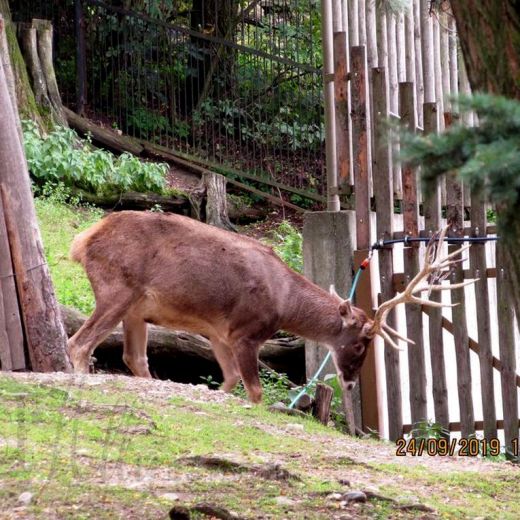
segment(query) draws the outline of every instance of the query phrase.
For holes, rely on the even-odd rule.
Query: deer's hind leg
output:
[[[124,337],[124,344],[123,361],[136,377],[152,378],[148,367],[147,348],[147,324],[144,319],[140,316],[129,313],[125,316],[123,321]]]
[[[113,285],[103,285],[96,280],[90,280],[96,297],[96,308],[91,317],[87,319],[80,329],[68,340],[67,350],[75,372],[82,373],[89,373],[90,358],[96,348],[122,320],[135,299],[132,291],[118,287],[118,295],[114,298]]]
[[[221,389],[226,392],[230,392],[236,385],[240,379],[240,374],[238,366],[233,353],[230,347],[224,343],[220,341],[212,339],[211,342],[215,356],[223,373],[224,380]]]

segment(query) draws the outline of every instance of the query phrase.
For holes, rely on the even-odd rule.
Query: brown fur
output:
[[[322,343],[332,350],[335,363],[345,381],[352,381],[361,366],[370,339],[366,333],[369,322],[361,310],[347,306],[346,316],[342,299],[328,293],[288,268],[270,249],[253,239],[228,232],[179,215],[128,211],[112,214],[76,237],[71,248],[71,258],[84,266],[96,296],[96,309],[93,315],[69,341],[68,350],[76,371],[87,372],[90,355],[101,341],[122,320],[125,332],[124,360],[135,375],[150,377],[146,354],[146,323],[153,323],[171,328],[204,334],[210,339],[224,376],[224,389],[230,391],[241,376],[252,401],[257,402],[262,398],[258,372],[258,351],[262,343],[280,328]]]

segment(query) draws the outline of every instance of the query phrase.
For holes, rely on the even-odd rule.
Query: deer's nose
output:
[[[350,391],[353,390],[356,384],[356,382],[354,381],[347,381],[345,384],[345,386],[346,390]]]

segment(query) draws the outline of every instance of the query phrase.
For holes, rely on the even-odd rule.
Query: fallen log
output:
[[[148,325],[148,355],[167,355],[171,357],[196,357],[210,362],[217,363],[209,342],[204,336],[176,331],[153,325]],[[272,365],[289,364],[300,358],[303,360],[304,350],[304,342],[299,338],[279,338],[268,340],[260,350],[260,359]],[[60,306],[62,317],[68,337],[72,336],[82,325],[86,321],[86,316],[74,309],[62,305]],[[119,326],[99,345],[98,349],[102,350],[121,349],[123,344],[123,328]]]
[[[98,142],[113,151],[120,152],[128,152],[138,156],[144,151],[144,147],[135,139],[118,134],[112,129],[100,127],[89,120],[80,116],[64,106],[64,112],[70,126],[84,135],[91,134],[94,141]]]
[[[189,214],[190,208],[190,203],[187,197],[183,196],[167,196],[150,193],[128,192],[103,195],[97,195],[82,190],[77,189],[72,192],[81,198],[81,201],[106,209],[119,210],[149,210],[159,206],[162,211],[184,214]]]

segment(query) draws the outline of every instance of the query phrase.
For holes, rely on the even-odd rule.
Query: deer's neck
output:
[[[286,331],[317,342],[330,343],[331,339],[340,332],[342,325],[341,318],[338,311],[338,301],[324,290],[308,281],[303,277],[296,274],[293,279],[287,297],[288,303],[284,309],[284,315],[281,328]]]

